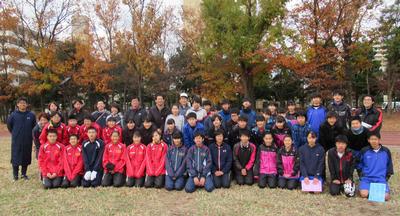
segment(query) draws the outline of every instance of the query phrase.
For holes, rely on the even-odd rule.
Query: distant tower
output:
[[[89,18],[83,15],[80,15],[79,13],[72,15],[72,22],[71,20],[72,28],[72,38],[73,40],[77,40],[83,42],[85,42],[89,40],[89,36],[90,26],[89,22],[90,22]]]

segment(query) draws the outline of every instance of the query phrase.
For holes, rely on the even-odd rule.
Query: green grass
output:
[[[391,201],[384,203],[372,203],[360,198],[347,198],[343,196],[333,197],[328,194],[326,188],[324,193],[319,195],[309,194],[304,194],[299,191],[292,191],[277,189],[260,189],[256,186],[248,187],[239,187],[235,185],[229,190],[221,189],[210,193],[200,190],[192,194],[188,194],[184,192],[167,192],[166,190],[126,188],[66,189],[46,190],[42,189],[38,176],[37,161],[33,159],[33,164],[29,167],[28,175],[32,178],[28,181],[20,180],[14,183],[11,178],[10,151],[10,138],[0,138],[0,215],[49,215],[60,214],[65,215],[69,214],[78,215],[131,215],[135,214],[144,215],[248,215],[264,215],[272,213],[282,215],[392,215],[400,215],[400,205],[399,194],[400,190],[399,165],[400,155],[397,151],[393,153],[396,175],[392,177],[390,183],[392,194]]]

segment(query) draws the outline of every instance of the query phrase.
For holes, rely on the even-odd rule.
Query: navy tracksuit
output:
[[[324,173],[323,173],[325,165],[325,153],[324,149],[321,145],[317,144],[315,146],[311,147],[307,144],[305,145],[304,145],[299,148],[300,164],[300,169],[301,177],[303,178],[307,177],[310,179],[316,178],[321,179],[322,176],[324,176]]]
[[[103,172],[102,162],[104,150],[104,144],[102,140],[98,139],[97,138],[94,142],[90,142],[90,140],[85,141],[82,145],[83,158],[84,166],[84,171],[85,173],[89,171],[91,172],[96,171],[97,173],[96,178],[93,180],[87,180],[83,179],[82,182],[82,186],[86,187],[90,187],[91,186],[95,187],[100,185],[102,180]]]
[[[212,159],[212,164],[211,171],[213,175],[213,179],[215,188],[221,188],[219,187],[229,188],[230,186],[230,171],[232,166],[233,156],[231,148],[228,144],[224,143],[220,146],[219,147],[216,143],[212,143],[209,147]],[[216,176],[215,173],[217,171],[222,171],[224,174],[221,176]]]
[[[205,178],[205,183],[204,187],[207,192],[211,192],[214,188],[214,184],[213,184],[211,172],[212,160],[209,148],[204,145],[200,148],[195,145],[190,147],[187,154],[186,164],[189,177],[186,184],[185,189],[186,192],[191,193],[196,190],[196,186],[194,183],[194,178],[197,177],[198,179]]]
[[[175,189],[177,190],[181,190],[184,188],[185,184],[185,180],[184,176],[186,172],[186,160],[187,148],[183,145],[179,147],[174,146],[176,145],[171,145],[168,149],[166,156],[166,162],[165,164],[166,168],[165,187],[167,190],[171,190]]]

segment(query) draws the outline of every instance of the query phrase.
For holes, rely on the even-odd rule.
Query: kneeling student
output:
[[[103,174],[102,161],[104,149],[104,144],[102,140],[97,138],[97,129],[94,127],[89,127],[87,130],[87,134],[88,140],[83,143],[82,147],[84,167],[84,171],[85,173],[82,182],[82,187],[95,187],[100,186]]]
[[[254,180],[253,179],[254,175],[253,174],[253,168],[256,155],[256,146],[252,143],[249,142],[250,136],[248,130],[242,130],[240,133],[240,142],[236,143],[233,148],[233,155],[235,176],[237,184],[242,185],[246,184],[247,185],[252,185]]]
[[[184,176],[186,172],[186,160],[187,148],[183,145],[182,141],[182,137],[181,132],[177,131],[172,134],[172,145],[168,149],[167,153],[165,167],[166,165],[165,188],[168,190],[182,190],[185,185],[185,178]]]
[[[66,146],[65,149],[63,164],[65,175],[64,179],[62,183],[62,187],[66,188],[69,187],[77,187],[81,185],[81,182],[83,174],[83,167],[82,148],[78,141],[79,141],[78,135],[76,134],[71,134],[69,138],[69,145]]]
[[[386,201],[390,199],[390,194],[388,181],[394,173],[392,159],[390,150],[380,144],[380,135],[373,133],[368,135],[368,141],[370,146],[363,148],[360,153],[360,160],[359,167],[361,170],[361,175],[359,188],[361,197],[368,198],[370,186],[371,183],[381,183],[386,185],[385,196]]]
[[[143,187],[144,185],[145,180],[146,152],[146,147],[145,145],[141,143],[141,136],[140,132],[136,131],[133,135],[133,144],[129,145],[127,148],[125,156],[126,166],[127,183],[126,183],[128,187]]]
[[[301,176],[300,181],[304,180],[304,183],[307,185],[311,184],[318,185],[320,184],[322,187],[323,179],[322,179],[325,163],[325,152],[323,147],[316,142],[317,136],[315,132],[309,132],[307,136],[307,144],[300,147],[299,151],[300,161],[300,168]]]
[[[187,169],[189,177],[186,183],[185,190],[186,192],[191,193],[195,191],[197,187],[204,187],[207,192],[212,192],[214,189],[214,185],[212,180],[211,171],[212,160],[210,152],[207,146],[204,145],[204,136],[201,131],[194,134],[194,143],[196,144],[189,148],[187,155]]]
[[[47,141],[40,146],[38,157],[38,161],[41,174],[43,179],[42,182],[45,189],[57,188],[60,187],[63,179],[64,173],[62,165],[64,149],[64,145],[58,142],[57,141],[57,129],[48,129],[46,139]]]
[[[113,131],[111,135],[111,143],[105,145],[103,159],[103,163],[102,161],[104,171],[104,175],[102,181],[102,186],[109,186],[113,185],[115,187],[122,187],[125,183],[125,161],[124,157],[125,155],[126,147],[121,141],[119,131]]]
[[[283,138],[284,146],[278,150],[277,159],[277,165],[279,177],[278,182],[278,186],[281,188],[286,188],[292,190],[296,188],[298,183],[299,174],[300,166],[300,160],[297,149],[294,147],[292,137],[288,135]]]
[[[331,178],[331,182],[329,186],[330,194],[333,195],[339,195],[342,190],[345,194],[350,197],[354,196],[355,187],[353,180],[353,174],[355,167],[355,161],[354,156],[352,150],[347,148],[348,142],[348,138],[344,135],[340,135],[335,138],[335,143],[336,147],[331,148],[328,152],[328,165]]]
[[[266,133],[263,137],[263,143],[259,147],[257,152],[256,159],[254,167],[254,175],[259,177],[258,184],[259,188],[264,188],[268,185],[269,188],[276,188],[277,184],[277,149],[275,145],[273,137],[271,133]]]
[[[164,187],[165,175],[166,170],[165,169],[165,161],[166,155],[168,148],[167,144],[161,141],[161,133],[157,130],[152,133],[152,143],[147,145],[146,154],[146,174],[145,187],[148,188],[152,187],[159,188]]]
[[[213,175],[213,180],[215,188],[229,188],[231,183],[230,172],[231,170],[233,157],[231,148],[228,144],[224,143],[224,131],[221,129],[217,129],[214,133],[214,137],[215,143],[211,144],[209,147],[212,158],[212,164],[211,171]]]

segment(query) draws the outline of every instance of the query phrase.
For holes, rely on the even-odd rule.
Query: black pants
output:
[[[12,168],[13,166],[13,175],[14,177],[18,177],[19,170],[19,166],[14,166],[13,164]],[[22,176],[26,176],[27,172],[28,165],[23,165],[25,166],[21,166],[21,174]]]
[[[145,182],[144,186],[147,188],[155,187],[156,188],[163,188],[164,186],[165,179],[165,175],[161,175],[159,176],[146,176]]]
[[[213,175],[213,180],[215,189],[216,188],[221,188],[221,187],[225,188],[229,188],[230,186],[231,180],[230,173],[225,173],[221,176],[217,176]]]
[[[330,193],[332,196],[339,195],[343,189],[342,184],[336,184],[332,182],[329,186],[329,189]]]
[[[234,171],[236,172],[236,181],[238,185],[244,185],[244,184],[248,185],[252,185],[254,181],[253,178],[254,177],[253,172],[252,170],[247,170],[247,175],[245,176],[241,175],[241,171],[239,170]]]
[[[298,182],[298,181],[299,180],[295,179],[279,178],[278,181],[278,187],[282,188],[286,188],[290,190],[292,190],[296,188],[297,188]]]
[[[258,185],[260,188],[264,188],[268,185],[269,188],[276,188],[277,186],[277,177],[274,175],[260,174],[259,179]]]
[[[46,177],[44,177],[42,181],[43,186],[45,189],[49,189],[56,188],[60,187],[63,179],[63,177],[57,177],[53,179],[50,179]]]
[[[126,178],[124,174],[120,173],[113,173],[115,174],[109,173],[105,173],[102,180],[102,186],[106,187],[109,186],[120,187],[124,185],[125,184],[125,180]]]
[[[61,187],[65,188],[72,187],[77,187],[81,185],[82,177],[83,176],[77,175],[75,178],[70,181],[69,181],[67,177],[64,177],[63,181],[62,182]]]
[[[138,187],[142,187],[144,186],[145,178],[145,177],[138,178],[128,177],[126,184],[129,187],[134,187],[132,186]]]

